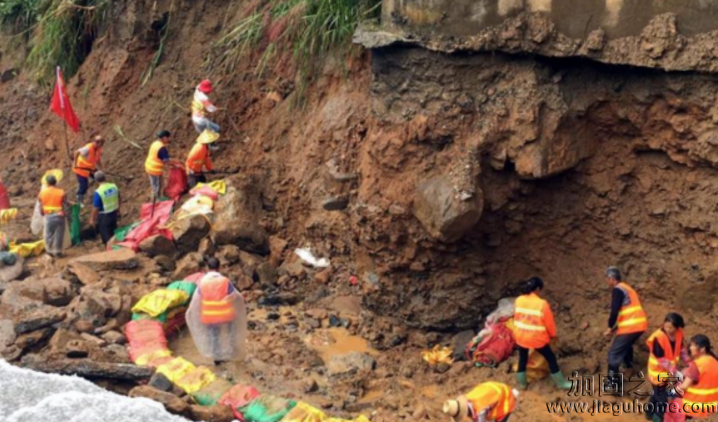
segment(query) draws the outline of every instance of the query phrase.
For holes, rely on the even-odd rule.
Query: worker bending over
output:
[[[168,148],[170,141],[170,131],[163,130],[157,133],[157,138],[151,145],[145,163],[145,170],[149,177],[151,186],[152,198],[153,202],[158,198],[162,190],[163,180],[163,176],[166,166],[171,160]]]
[[[491,421],[504,422],[508,421],[511,414],[515,409],[519,392],[505,384],[497,382],[487,382],[477,386],[466,395],[462,395],[453,400],[446,401],[443,406],[443,412],[452,418],[453,422],[486,422]]]
[[[194,188],[199,183],[206,183],[207,181],[204,171],[205,169],[210,173],[215,173],[214,167],[211,158],[210,150],[208,145],[214,143],[219,137],[218,133],[205,129],[198,137],[195,144],[192,148],[185,163],[186,165],[188,177],[188,184],[190,189]]]
[[[97,228],[105,246],[114,235],[114,233],[118,226],[121,199],[118,187],[114,183],[107,183],[105,174],[101,171],[95,172],[95,180],[101,185],[95,190],[93,201],[93,209],[90,224]]]
[[[648,377],[654,387],[650,400],[653,406],[654,411],[651,415],[647,413],[647,417],[652,417],[653,422],[662,422],[667,408],[669,392],[668,378],[675,377],[679,370],[679,364],[681,360],[685,363],[691,362],[684,342],[684,320],[682,316],[676,313],[668,313],[665,318],[662,327],[651,334],[646,343],[649,349],[648,370]]]
[[[704,335],[696,335],[691,338],[689,348],[691,357],[694,361],[679,375],[684,379],[678,388],[682,392],[683,404],[681,408],[687,420],[708,418],[713,414],[718,412],[718,358],[712,350],[710,340]]]
[[[89,179],[93,177],[95,172],[102,166],[102,150],[104,143],[104,139],[98,135],[90,142],[75,152],[74,157],[74,166],[73,170],[77,177],[78,182],[77,203],[83,205],[85,196],[89,188],[90,183]]]
[[[552,338],[556,338],[556,328],[553,314],[547,301],[538,296],[544,287],[544,281],[538,277],[530,278],[524,288],[524,294],[516,299],[514,316],[515,330],[514,334],[519,353],[519,361],[517,375],[517,382],[522,389],[527,388],[527,377],[526,370],[528,359],[529,349],[534,349],[547,359],[552,378],[558,388],[563,389],[570,389],[572,385],[564,376],[559,367],[555,356],[549,344]]]
[[[218,110],[211,102],[208,96],[212,91],[213,89],[211,81],[207,80],[203,80],[196,88],[193,96],[193,100],[191,105],[192,119],[194,125],[197,132],[201,133],[206,129],[216,132],[220,132],[220,126],[210,120],[206,116],[206,112],[213,113]]]
[[[636,291],[627,284],[621,281],[622,277],[619,269],[615,267],[609,267],[606,272],[606,281],[612,288],[611,312],[608,322],[608,327],[603,336],[609,337],[615,333],[615,337],[611,345],[608,356],[609,377],[616,378],[622,361],[628,369],[633,367],[633,345],[648,328],[648,321]]]
[[[62,253],[66,221],[65,216],[68,210],[68,205],[66,199],[64,190],[56,187],[57,181],[54,175],[50,175],[46,177],[47,186],[43,187],[38,197],[41,205],[41,213],[44,217],[44,234],[45,248],[48,254],[53,257],[60,257]]]

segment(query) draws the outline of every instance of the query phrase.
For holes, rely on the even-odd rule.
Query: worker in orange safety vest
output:
[[[47,186],[42,189],[38,197],[41,207],[41,213],[44,217],[44,233],[45,249],[51,257],[59,257],[62,253],[67,211],[67,203],[64,190],[56,187],[57,181],[56,176],[50,175],[46,177]]]
[[[158,198],[162,190],[163,178],[165,170],[166,164],[170,163],[171,159],[168,148],[170,141],[170,131],[163,130],[157,133],[157,139],[151,145],[145,163],[145,170],[149,177],[150,181],[153,202]]]
[[[604,333],[604,337],[609,337],[615,333],[615,337],[609,350],[608,361],[609,378],[615,380],[618,376],[619,368],[622,361],[628,368],[633,369],[633,345],[648,328],[647,316],[642,306],[638,295],[634,289],[624,282],[619,269],[615,267],[609,267],[606,271],[606,281],[612,288],[611,313],[608,322],[608,328]]]
[[[556,328],[553,314],[547,301],[538,296],[544,287],[544,281],[538,277],[533,277],[527,281],[523,294],[516,299],[515,306],[514,323],[515,327],[514,336],[519,353],[519,360],[517,374],[517,382],[523,390],[528,385],[526,372],[529,350],[533,349],[545,357],[549,365],[551,376],[557,387],[561,389],[570,389],[572,384],[564,376],[558,365],[557,360],[549,344],[552,339],[556,338]]]
[[[215,173],[214,167],[211,158],[209,145],[215,142],[219,137],[218,133],[208,130],[204,130],[197,139],[189,154],[185,164],[188,176],[188,185],[190,189],[194,188],[198,183],[206,183],[205,169],[211,174]]]
[[[515,408],[519,392],[505,384],[497,382],[487,382],[478,385],[467,394],[445,402],[442,409],[445,414],[452,418],[452,422],[485,422],[489,421],[506,422]]]
[[[205,260],[209,271],[203,276],[199,283],[199,294],[201,298],[200,307],[200,317],[201,323],[206,325],[209,329],[213,349],[219,351],[220,347],[221,336],[225,331],[229,333],[233,331],[232,325],[236,315],[233,301],[228,297],[236,290],[228,278],[219,273],[220,261],[214,257],[210,257]],[[219,352],[215,353],[219,356]]]
[[[689,348],[691,357],[693,361],[688,368],[677,374],[683,379],[676,391],[679,395],[682,391],[683,402],[681,408],[687,420],[707,418],[718,412],[718,358],[712,350],[710,340],[704,335],[697,335],[691,338]]]
[[[685,325],[683,317],[676,313],[668,313],[665,318],[662,327],[651,334],[646,343],[649,349],[648,370],[648,377],[654,387],[650,400],[653,406],[647,408],[647,417],[653,416],[655,420],[662,420],[667,408],[668,399],[669,379],[675,377],[678,372],[678,365],[681,360],[685,363],[690,363],[690,358],[684,343],[684,329]],[[651,408],[654,412],[648,412]]]
[[[73,171],[76,175],[78,182],[77,203],[83,205],[85,196],[89,188],[90,180],[98,169],[102,167],[102,152],[105,141],[103,137],[98,135],[90,142],[75,152],[74,157],[74,164]]]

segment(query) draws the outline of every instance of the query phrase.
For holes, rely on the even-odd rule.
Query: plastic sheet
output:
[[[218,378],[207,386],[192,394],[193,400],[198,404],[204,406],[212,406],[217,404],[224,395],[232,388],[232,384],[224,378]]]
[[[218,404],[228,406],[234,409],[238,409],[245,406],[255,399],[260,395],[257,389],[251,386],[235,385],[221,397]]]
[[[132,309],[132,312],[137,313],[144,313],[153,317],[157,317],[169,309],[177,307],[187,303],[189,296],[184,290],[158,289],[142,297]]]
[[[0,179],[0,210],[3,210],[11,208],[11,205],[8,193],[2,181]]]
[[[465,355],[468,361],[472,361],[478,366],[496,367],[500,363],[506,360],[513,352],[515,345],[512,332],[507,327],[505,322],[500,322],[489,326],[489,327],[474,338],[467,346],[465,350]]]
[[[182,195],[188,190],[188,183],[186,171],[183,167],[177,166],[175,165],[170,168],[166,187],[164,192],[166,196],[174,201],[179,200]]]
[[[146,203],[142,205],[140,216],[142,222],[128,233],[124,241],[118,244],[118,245],[138,251],[140,243],[145,239],[154,235],[162,235],[170,239],[172,238],[170,231],[163,228],[169,219],[172,212],[174,201],[157,202],[154,206],[154,215],[152,211],[153,207],[151,203]]]
[[[247,330],[246,305],[242,296],[235,291],[225,298],[232,303],[235,311],[235,319],[232,323],[206,325],[201,322],[201,288],[192,297],[186,316],[186,319],[191,335],[198,350],[202,355],[217,361],[234,361],[243,360],[245,356],[245,342]]]
[[[38,199],[35,203],[33,215],[31,221],[31,231],[33,235],[38,236],[43,232],[44,226],[44,219],[41,213],[41,204]]]
[[[425,362],[427,362],[431,367],[440,363],[444,363],[449,365],[453,365],[452,353],[453,355],[453,350],[447,347],[443,347],[437,344],[430,350],[421,351],[422,357]]]
[[[72,245],[76,246],[81,244],[81,223],[80,216],[81,208],[80,204],[73,204],[71,207],[70,226],[69,224]]]
[[[203,186],[201,187],[196,187],[190,191],[190,194],[194,196],[204,196],[216,201],[218,200],[219,196],[218,192],[208,186]]]
[[[216,180],[211,182],[204,184],[206,183],[199,183],[197,184],[197,188],[208,187],[210,188],[219,194],[223,195],[226,194],[227,189],[227,185],[225,181],[223,180]]]
[[[244,417],[245,422],[276,422],[280,421],[296,406],[296,402],[292,400],[288,400],[280,397],[269,395],[261,395],[240,411]]]
[[[317,268],[324,268],[330,266],[330,261],[326,258],[317,259],[308,248],[296,248],[294,253],[299,256],[301,260]]]
[[[195,283],[197,285],[202,278],[206,273],[204,272],[197,272],[185,277],[184,281],[189,282]]]
[[[183,212],[179,217],[179,219],[190,215],[201,214],[209,214],[213,213],[214,202],[211,198],[201,195],[197,195],[192,197],[183,204],[181,208]]]

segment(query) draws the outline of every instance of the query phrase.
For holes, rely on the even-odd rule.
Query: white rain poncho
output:
[[[247,328],[246,306],[242,295],[232,286],[232,292],[225,296],[219,302],[227,304],[232,307],[234,316],[231,322],[209,324],[203,322],[202,313],[203,290],[202,283],[205,279],[213,277],[222,277],[219,273],[211,272],[205,275],[199,283],[186,314],[186,321],[195,344],[200,354],[216,361],[242,361],[245,356],[245,344]]]

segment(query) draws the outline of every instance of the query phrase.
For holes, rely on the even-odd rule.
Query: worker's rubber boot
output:
[[[527,386],[528,386],[527,377],[527,373],[525,372],[517,372],[516,376],[517,382],[519,386],[522,390],[526,390]]]
[[[559,371],[551,375],[551,377],[556,385],[559,389],[568,390],[570,390],[572,386],[572,383],[565,378],[562,372],[563,371]]]

